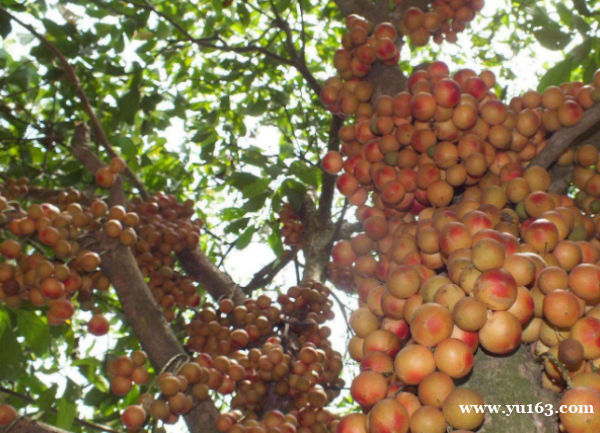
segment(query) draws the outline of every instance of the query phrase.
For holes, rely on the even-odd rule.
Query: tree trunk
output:
[[[515,353],[502,357],[490,355],[480,348],[476,356],[473,370],[461,387],[472,389],[481,395],[486,405],[503,405],[498,414],[491,414],[487,411],[484,424],[477,433],[558,433],[558,419],[556,415],[546,416],[547,409],[545,405],[550,404],[556,408],[559,400],[559,394],[541,387],[542,373],[542,364],[536,363],[528,345],[522,345]],[[534,413],[536,403],[542,403],[545,412],[541,414],[517,413],[513,412],[510,416],[502,411],[506,409],[506,405],[525,405],[525,409],[528,413],[530,404]]]

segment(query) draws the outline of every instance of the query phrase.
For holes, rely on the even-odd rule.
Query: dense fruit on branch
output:
[[[329,108],[355,118],[340,129],[341,153],[329,152],[322,161],[324,171],[338,175],[337,188],[355,208],[364,232],[334,246],[328,270],[330,280],[341,289],[358,292],[359,306],[349,320],[355,335],[349,343],[349,353],[361,366],[361,372],[352,382],[351,395],[369,417],[354,414],[341,420],[338,432],[445,432],[448,427],[473,432],[484,423],[484,414],[461,412],[459,405],[484,403],[476,391],[456,388],[472,372],[475,353],[481,349],[498,356],[509,356],[523,343],[532,344],[532,352],[544,360],[543,386],[560,392],[575,386],[563,399],[593,405],[596,414],[562,414],[559,420],[567,433],[593,433],[600,422],[600,388],[598,382],[600,307],[600,176],[597,171],[598,150],[590,145],[567,149],[556,163],[561,166],[576,165],[571,179],[578,192],[575,199],[549,192],[551,177],[545,169],[531,164],[557,130],[577,125],[600,97],[599,81],[590,85],[578,82],[549,87],[540,94],[532,90],[506,104],[497,98],[495,74],[464,69],[452,75],[446,65],[438,61],[414,72],[408,80],[408,91],[370,101],[357,98],[356,90],[371,89],[366,71],[364,82],[340,67],[342,56],[359,56],[357,47],[345,46],[346,51],[335,58],[340,77],[325,82],[324,93],[338,89],[338,98]],[[403,25],[410,30],[420,29],[425,15],[413,7],[403,17]],[[350,18],[348,40],[370,26],[364,22]],[[339,102],[349,100],[352,109],[343,109]]]
[[[301,247],[302,242],[303,226],[299,216],[291,206],[289,203],[285,203],[279,211],[279,217],[282,225],[281,232],[284,237],[284,244],[287,245],[293,246],[297,245]]]
[[[310,429],[314,433],[325,432],[336,418],[323,408],[338,396],[345,382],[338,378],[343,366],[340,354],[333,350],[329,341],[330,329],[322,324],[333,317],[328,289],[320,283],[313,282],[291,288],[278,298],[281,308],[276,307],[268,296],[262,295],[255,300],[247,299],[244,305],[235,306],[229,299],[221,300],[217,308],[210,304],[203,305],[196,316],[187,326],[189,337],[187,346],[191,354],[188,360],[173,360],[172,368],[158,375],[155,388],[143,366],[146,361],[145,353],[139,351],[110,361],[106,371],[112,376],[111,389],[116,395],[127,395],[134,384],[149,385],[136,404],[123,411],[122,420],[127,427],[134,429],[147,422],[147,417],[169,424],[174,423],[197,403],[215,396],[231,396],[231,412],[222,415],[216,424],[220,431],[242,432],[260,426],[268,428],[280,426],[282,432]],[[285,421],[277,422],[281,414],[280,409],[286,412]]]

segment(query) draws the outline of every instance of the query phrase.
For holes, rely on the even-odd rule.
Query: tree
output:
[[[600,194],[595,139],[600,119],[598,57],[588,53],[597,46],[595,5],[574,0],[572,10],[561,3],[515,2],[487,21],[485,32],[471,34],[476,57],[485,66],[501,65],[510,59],[487,52],[497,34],[513,28],[507,41],[514,50],[527,49],[534,39],[549,50],[570,50],[541,79],[539,87],[507,102],[494,73],[464,68],[453,73],[435,57],[464,30],[484,6],[482,0],[397,1],[337,0],[330,4],[282,1],[169,2],[94,0],[90,2],[24,3],[5,1],[0,9],[1,36],[27,50],[2,50],[1,151],[4,169],[0,201],[3,231],[0,271],[0,390],[11,404],[0,405],[0,423],[9,431],[159,429],[183,417],[190,432],[408,432],[442,432],[449,428],[490,432],[557,431],[560,422],[567,433],[598,431],[600,418],[597,414],[539,413],[536,404],[589,404],[600,411],[597,359],[600,242],[595,238]],[[345,362],[329,340],[334,302],[346,318],[343,292],[357,293],[359,302],[346,321],[353,332],[348,353],[361,367],[349,390],[364,412],[341,417],[326,409],[346,388],[339,375]],[[245,249],[255,238],[269,245],[277,257],[245,284],[230,278],[222,265],[233,249]],[[90,381],[84,389],[68,377],[61,396],[35,373],[57,374],[66,361]],[[532,404],[526,415],[461,413],[458,404]],[[80,341],[109,333],[122,335],[101,360],[81,354]],[[298,285],[289,284],[273,299],[264,292],[287,266],[295,266]],[[270,125],[281,134],[278,146],[251,145],[244,137],[262,133]],[[165,138],[178,130],[183,142],[179,150]],[[336,76],[325,80],[324,60],[334,64]],[[76,409],[82,402],[93,409],[87,421]],[[348,215],[355,206],[358,223]]]

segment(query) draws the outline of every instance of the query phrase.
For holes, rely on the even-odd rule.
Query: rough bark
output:
[[[580,137],[593,128],[600,122],[600,104],[596,104],[585,112],[581,121],[576,125],[572,127],[564,127],[554,133],[540,153],[534,159],[530,164],[547,168],[551,166],[553,162],[557,160],[561,153],[576,141]]]
[[[523,345],[514,353],[505,357],[501,357],[489,355],[482,349],[478,351],[472,373],[461,387],[475,390],[481,395],[486,405],[531,405],[535,408],[536,403],[551,404],[556,407],[559,400],[559,395],[541,387],[542,369],[541,364],[536,363],[528,345]],[[542,414],[513,414],[509,416],[502,413],[492,415],[487,413],[484,425],[476,432],[481,433],[558,433],[558,424],[556,416],[546,416]]]
[[[186,250],[178,255],[181,264],[186,274],[204,286],[207,292],[215,299],[219,299],[225,297],[230,298],[236,304],[242,304],[246,296],[239,286],[232,281],[230,277],[218,269],[216,265],[210,260],[203,251],[197,249],[193,251]]]
[[[21,417],[11,426],[4,428],[0,428],[0,432],[9,433],[67,433],[67,431],[25,417]]]
[[[114,287],[125,314],[136,336],[156,371],[163,371],[176,359],[185,360],[188,356],[170,327],[146,283],[144,278],[130,249],[121,244],[118,240],[108,238],[103,232],[96,232],[88,248],[102,254],[101,269]],[[219,414],[212,400],[206,400],[195,407],[184,417],[190,433],[217,433],[215,422]],[[89,144],[88,128],[84,123],[77,125],[73,141],[74,154],[85,168],[93,172],[103,164],[90,149]],[[122,182],[118,176],[118,181],[111,187],[109,201],[110,205],[125,205],[125,196]]]

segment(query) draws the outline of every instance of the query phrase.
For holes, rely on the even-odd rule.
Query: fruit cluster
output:
[[[35,307],[48,307],[47,315],[50,325],[59,325],[70,319],[76,310],[73,301],[76,297],[82,309],[95,311],[88,328],[93,335],[105,335],[110,326],[99,308],[94,309],[94,292],[105,292],[111,284],[101,271],[101,254],[88,248],[87,232],[103,230],[108,237],[118,239],[133,251],[142,273],[147,277],[154,296],[161,305],[168,320],[175,319],[174,306],[184,309],[200,305],[195,284],[190,279],[182,277],[174,268],[175,259],[174,254],[198,246],[201,220],[192,221],[193,205],[191,201],[181,204],[172,196],[157,194],[145,202],[135,198],[126,208],[117,205],[109,209],[105,202],[98,199],[85,206],[86,199],[74,189],[55,195],[51,203],[31,204],[24,211],[9,205],[6,197],[0,196],[0,209],[6,226],[14,238],[6,238],[0,245],[0,252],[5,260],[0,266],[0,298],[9,308],[19,308],[25,300]],[[12,183],[7,181],[1,191],[11,190],[15,194],[14,185],[26,185],[22,182]],[[19,188],[19,194],[27,194],[27,189]]]
[[[96,182],[100,187],[104,188],[108,188],[112,187],[115,183],[118,175],[125,170],[126,166],[125,162],[122,158],[118,157],[113,157],[108,165],[98,169],[95,174],[95,178]]]
[[[279,218],[282,225],[281,232],[284,237],[284,244],[292,246],[297,245],[301,248],[303,225],[299,216],[291,206],[289,203],[285,203],[279,212]]]
[[[414,7],[408,8],[404,15],[402,20],[399,25],[399,31],[410,38],[411,42],[416,46],[423,46],[427,45],[432,35],[435,43],[440,44],[445,40],[451,43],[457,43],[457,34],[464,31],[466,27],[475,17],[476,13],[482,10],[484,6],[484,0],[436,0],[432,3],[430,11],[424,13],[421,9]]]
[[[221,416],[217,421],[217,427],[221,432],[240,433],[252,432],[257,433],[263,433],[269,431],[276,433],[294,433],[298,432],[309,433],[336,433],[339,422],[339,417],[325,409],[321,409],[310,406],[306,406],[301,409],[293,409],[285,414],[277,410],[268,412],[262,419],[258,419],[255,414],[251,414],[245,415],[241,412],[236,410]]]
[[[129,428],[138,428],[146,421],[146,414],[155,419],[168,423],[176,422],[179,416],[185,414],[194,403],[207,400],[212,392],[222,396],[231,395],[231,412],[221,416],[216,426],[222,431],[235,431],[261,425],[257,418],[262,417],[262,425],[271,425],[268,420],[280,413],[273,406],[286,410],[286,422],[296,428],[307,427],[319,432],[331,425],[334,417],[323,408],[338,395],[344,384],[339,375],[343,367],[341,355],[332,349],[328,338],[331,331],[325,326],[318,326],[333,317],[328,289],[320,283],[309,282],[304,285],[291,287],[286,294],[279,295],[280,309],[274,305],[268,296],[262,295],[255,300],[247,299],[243,305],[234,305],[230,299],[221,300],[217,309],[210,304],[203,305],[196,316],[187,326],[189,337],[187,348],[196,355],[173,373],[166,372],[159,375],[157,382],[161,395],[155,399],[150,392],[143,395],[137,404],[123,411],[122,421]],[[132,373],[128,371],[121,375],[131,386]],[[241,412],[246,415],[241,421]]]
[[[341,128],[342,153],[331,151],[321,161],[325,172],[338,174],[337,189],[357,208],[356,215],[365,232],[335,245],[328,268],[330,280],[346,289],[357,288],[359,305],[349,322],[355,334],[349,344],[350,356],[361,364],[361,372],[353,381],[350,394],[368,415],[354,414],[341,420],[337,432],[410,432],[444,433],[448,427],[474,432],[484,421],[484,413],[462,413],[460,405],[483,404],[477,391],[458,388],[455,383],[470,374],[478,347],[498,356],[507,356],[524,343],[533,343],[533,351],[544,358],[544,386],[558,390],[587,383],[592,389],[574,387],[563,396],[563,402],[591,404],[600,410],[599,365],[600,243],[597,236],[600,218],[600,176],[596,172],[598,152],[592,145],[565,151],[557,164],[576,164],[572,182],[580,190],[575,199],[550,192],[551,178],[545,169],[530,164],[557,130],[579,124],[586,110],[600,99],[600,71],[592,86],[577,82],[550,87],[541,93],[530,91],[506,104],[494,95],[495,77],[489,70],[478,74],[466,68],[451,76],[447,65],[437,61],[416,72],[407,80],[408,91],[392,96],[378,96],[371,114],[356,113],[355,121]],[[568,433],[597,431],[600,415],[561,414],[562,427]]]
[[[150,374],[144,367],[147,361],[147,355],[142,351],[135,351],[129,356],[120,356],[108,362],[106,369],[108,375],[111,376],[110,386],[113,393],[119,396],[127,395],[133,387],[134,383],[138,385],[145,385],[148,381]]]

